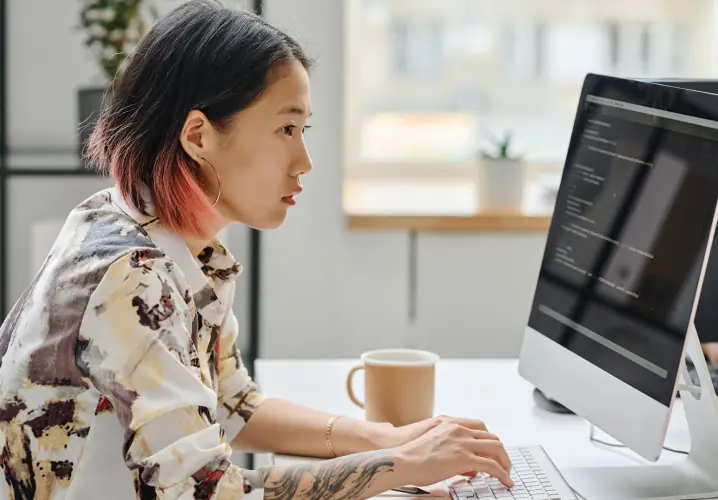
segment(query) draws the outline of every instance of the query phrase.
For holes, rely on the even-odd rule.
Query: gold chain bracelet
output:
[[[336,415],[330,418],[327,424],[325,434],[326,444],[330,454],[333,457],[338,457],[333,447],[331,437],[331,432],[334,424],[339,417],[340,419],[340,415]]]

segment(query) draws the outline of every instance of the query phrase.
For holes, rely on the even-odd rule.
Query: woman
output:
[[[251,491],[270,499],[362,499],[404,484],[429,484],[463,472],[488,472],[510,486],[510,464],[502,444],[480,421],[439,418],[399,428],[320,413],[285,401],[263,398],[243,365],[237,349],[237,322],[231,309],[237,277],[243,269],[214,235],[231,221],[259,229],[278,228],[301,191],[300,177],[313,168],[302,137],[311,113],[307,56],[293,39],[254,16],[207,1],[191,1],[159,21],[143,39],[114,83],[114,99],[95,126],[88,150],[90,159],[110,172],[117,186],[97,193],[73,210],[37,277],[13,309],[0,330],[0,427],[4,438],[1,459],[5,481],[0,480],[1,499],[93,499],[103,495],[115,499],[236,499]],[[263,450],[323,457],[330,459],[304,466],[277,466],[245,471],[230,463],[231,449]]]

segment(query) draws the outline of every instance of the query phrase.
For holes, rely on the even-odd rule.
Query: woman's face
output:
[[[214,202],[217,195],[217,177],[208,162],[215,166],[221,187],[220,196],[216,207],[228,222],[240,222],[257,229],[274,229],[282,224],[290,208],[298,201],[297,196],[301,190],[300,176],[310,171],[312,166],[303,135],[307,120],[311,112],[310,86],[307,72],[300,62],[294,60],[277,70],[274,81],[255,104],[236,115],[227,130],[219,134],[201,113],[193,111],[189,115],[183,131],[183,145],[190,155],[198,161],[202,169],[202,183],[208,198]]]

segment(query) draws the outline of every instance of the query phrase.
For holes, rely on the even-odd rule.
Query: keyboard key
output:
[[[544,459],[541,451],[534,456],[534,448],[523,447],[507,450],[511,463],[510,476],[514,483],[514,488],[507,489],[499,480],[484,473],[460,483],[453,485],[451,489],[454,500],[562,500],[551,480],[559,478],[553,469],[543,470],[539,461]],[[557,486],[563,482],[556,481]]]

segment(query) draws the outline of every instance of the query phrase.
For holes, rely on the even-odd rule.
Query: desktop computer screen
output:
[[[647,458],[655,460],[659,456],[676,389],[688,328],[694,317],[698,292],[715,216],[718,197],[718,96],[630,80],[589,74],[583,88],[523,344],[520,363],[521,374],[575,413],[579,414]]]

